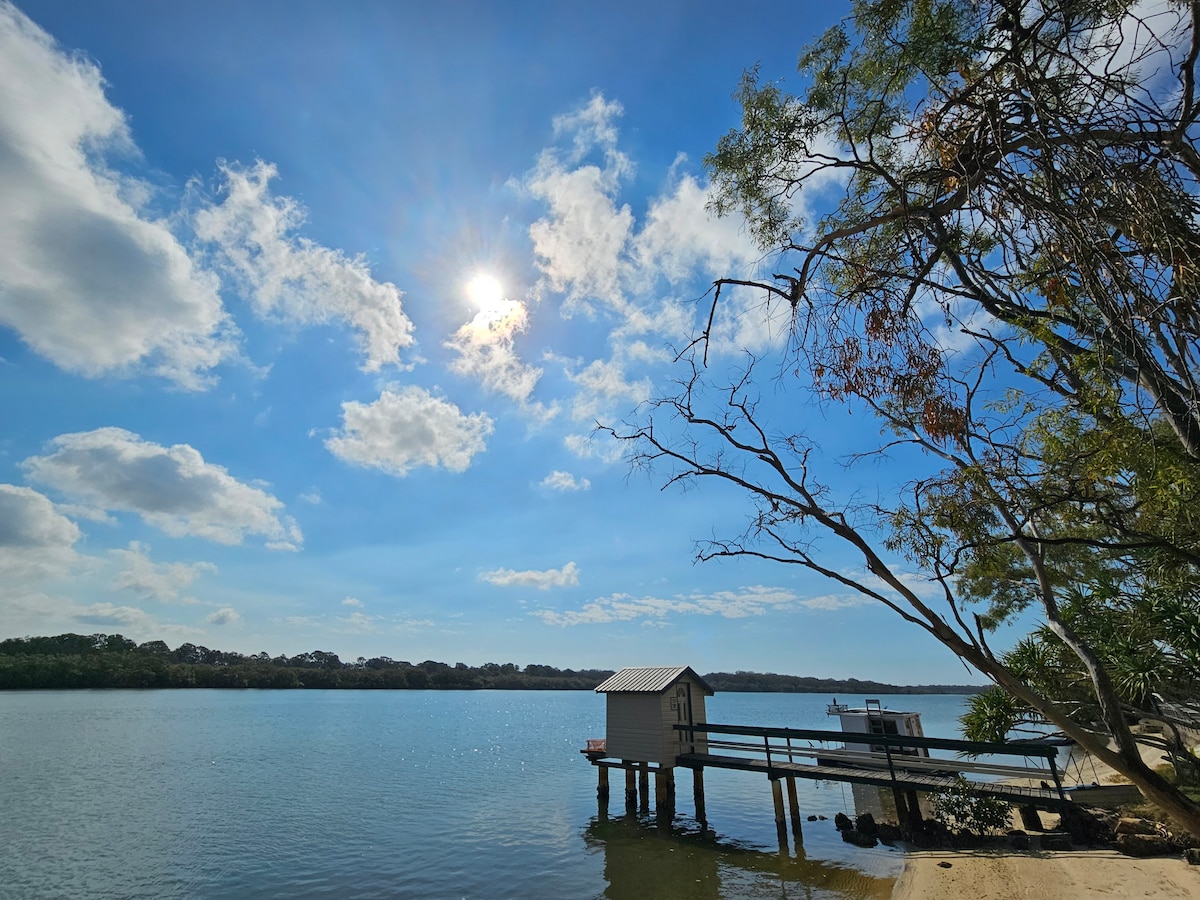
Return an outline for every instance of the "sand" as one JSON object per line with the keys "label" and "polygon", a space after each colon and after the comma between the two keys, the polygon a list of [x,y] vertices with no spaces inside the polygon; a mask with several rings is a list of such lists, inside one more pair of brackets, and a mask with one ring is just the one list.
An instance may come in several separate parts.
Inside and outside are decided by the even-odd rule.
{"label": "sand", "polygon": [[[1159,898],[1163,900],[1200,900],[1200,866],[1191,866],[1180,857],[1132,858],[1111,850],[1035,851],[997,850],[961,851],[943,850],[916,851],[906,854],[905,867],[892,892],[892,900],[1069,900],[1077,898]],[[1100,763],[1093,770],[1102,784],[1126,781]],[[1154,751],[1143,748],[1143,756],[1151,766],[1159,762]],[[1048,823],[1058,818],[1043,814]]]}
{"label": "sand", "polygon": [[[1042,852],[992,851],[935,851],[917,851],[906,856],[905,868],[892,893],[893,900],[1030,900],[1072,900],[1076,898],[1158,898],[1162,900],[1200,900],[1200,867],[1191,866],[1179,858],[1134,859],[1109,850]],[[950,863],[945,869],[938,863]]]}

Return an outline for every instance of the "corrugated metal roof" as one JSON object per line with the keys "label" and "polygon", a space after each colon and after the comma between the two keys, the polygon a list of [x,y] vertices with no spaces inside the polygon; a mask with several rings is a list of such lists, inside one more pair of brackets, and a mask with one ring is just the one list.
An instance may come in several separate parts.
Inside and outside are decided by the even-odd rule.
{"label": "corrugated metal roof", "polygon": [[668,689],[687,673],[709,696],[715,693],[689,666],[677,666],[673,667],[629,667],[621,670],[595,688],[596,693],[631,693],[635,692],[660,693]]}

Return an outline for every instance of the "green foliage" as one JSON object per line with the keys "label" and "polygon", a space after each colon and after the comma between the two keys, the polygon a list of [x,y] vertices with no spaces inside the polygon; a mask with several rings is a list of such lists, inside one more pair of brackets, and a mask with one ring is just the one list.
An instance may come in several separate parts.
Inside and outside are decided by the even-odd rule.
{"label": "green foliage", "polygon": [[[681,395],[653,405],[681,417],[690,432],[675,445],[650,426],[626,436],[649,448],[641,459],[677,465],[672,481],[721,476],[755,498],[750,527],[738,538],[711,541],[700,558],[747,555],[805,566],[896,610],[1023,700],[977,696],[968,727],[996,736],[1030,717],[1044,716],[1103,753],[1111,739],[1128,775],[1200,829],[1200,808],[1158,781],[1141,761],[1126,719],[1165,701],[1200,696],[1200,181],[1197,3],[1168,3],[1151,17],[1133,0],[858,0],[847,19],[803,51],[794,88],[752,70],[741,84],[742,121],[707,158],[718,213],[740,213],[765,251],[779,253],[761,287],[768,303],[788,303],[794,325],[783,366],[822,400],[867,407],[879,415],[890,437],[856,459],[909,445],[930,460],[898,498],[843,505],[819,485],[795,427],[758,419],[749,371],[736,378],[724,411],[698,408],[707,396],[707,356],[695,359]],[[887,591],[830,567],[813,532],[861,551],[867,571],[887,583]],[[899,568],[879,545],[916,566],[942,592],[937,603],[907,588]],[[1040,626],[1008,652],[991,649],[988,631],[1035,617]],[[694,435],[714,436],[715,450]]]}
{"label": "green foliage", "polygon": [[960,777],[955,785],[932,795],[934,818],[951,828],[958,829],[968,829],[978,834],[985,834],[1009,829],[1011,820],[1011,807],[1009,802],[971,792],[969,781]]}

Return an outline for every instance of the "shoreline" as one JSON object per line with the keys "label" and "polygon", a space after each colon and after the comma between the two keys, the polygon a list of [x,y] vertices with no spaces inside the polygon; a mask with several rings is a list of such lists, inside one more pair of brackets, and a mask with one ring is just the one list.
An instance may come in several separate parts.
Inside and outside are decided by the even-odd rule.
{"label": "shoreline", "polygon": [[903,873],[896,879],[891,900],[1053,900],[1106,896],[1116,898],[1151,897],[1161,900],[1200,900],[1200,869],[1177,857],[1132,858],[1114,850],[1022,851],[1011,850],[906,850]]}

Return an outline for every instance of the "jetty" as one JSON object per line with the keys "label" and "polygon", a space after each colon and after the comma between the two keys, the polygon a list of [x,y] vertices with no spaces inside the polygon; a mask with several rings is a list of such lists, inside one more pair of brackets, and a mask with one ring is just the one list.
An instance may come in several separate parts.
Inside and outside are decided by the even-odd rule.
{"label": "jetty", "polygon": [[[655,812],[669,818],[675,811],[675,769],[691,770],[696,819],[705,828],[704,777],[706,770],[737,770],[763,773],[770,782],[781,841],[786,839],[788,818],[799,841],[800,817],[796,778],[875,786],[891,790],[902,829],[917,827],[920,817],[918,794],[956,788],[1028,808],[1059,811],[1070,801],[1056,757],[1061,746],[1051,741],[997,743],[928,737],[921,732],[918,714],[885,710],[876,700],[857,710],[831,703],[828,713],[842,716],[843,731],[819,730],[706,722],[704,700],[715,692],[689,667],[627,667],[594,689],[607,696],[606,738],[589,740],[581,752],[598,771],[597,798],[606,811],[609,794],[609,771],[624,771],[626,808],[632,814],[639,802],[648,809],[650,773],[655,774]],[[930,750],[954,752],[955,758],[931,757]],[[1014,778],[1037,784],[1033,787],[1013,782]],[[1013,765],[992,760],[1013,757]],[[846,722],[860,716],[862,723]]]}

